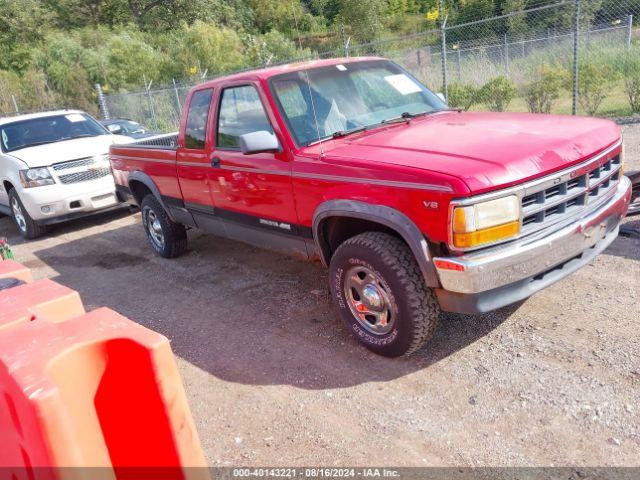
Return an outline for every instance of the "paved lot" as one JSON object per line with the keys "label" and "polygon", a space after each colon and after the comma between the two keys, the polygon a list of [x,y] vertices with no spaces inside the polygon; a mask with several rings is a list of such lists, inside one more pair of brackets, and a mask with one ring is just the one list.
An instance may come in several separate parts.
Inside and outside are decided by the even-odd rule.
{"label": "paved lot", "polygon": [[[80,291],[89,310],[104,305],[170,337],[208,460],[213,465],[472,465],[582,465],[640,465],[640,338],[640,239],[620,238],[591,265],[518,306],[479,317],[446,315],[432,343],[412,358],[395,360],[380,358],[359,347],[342,326],[328,296],[326,271],[321,267],[196,232],[190,232],[190,253],[172,262],[153,256],[141,229],[139,214],[114,213],[57,227],[48,238],[28,243],[21,243],[8,219],[0,217],[0,236],[8,235],[19,261],[34,269],[37,278],[49,277]],[[640,126],[626,127],[627,170],[640,169]]]}

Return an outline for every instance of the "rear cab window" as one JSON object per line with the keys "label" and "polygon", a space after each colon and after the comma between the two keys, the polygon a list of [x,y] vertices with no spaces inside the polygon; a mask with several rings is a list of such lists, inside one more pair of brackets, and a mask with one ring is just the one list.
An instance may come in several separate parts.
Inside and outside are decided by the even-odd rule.
{"label": "rear cab window", "polygon": [[205,149],[207,125],[213,90],[211,89],[196,91],[190,101],[185,132],[185,148],[201,150]]}

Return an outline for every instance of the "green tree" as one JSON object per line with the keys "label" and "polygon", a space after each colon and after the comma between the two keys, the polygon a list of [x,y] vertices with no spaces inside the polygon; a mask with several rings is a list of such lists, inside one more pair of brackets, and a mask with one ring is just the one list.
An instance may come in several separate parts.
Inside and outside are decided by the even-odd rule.
{"label": "green tree", "polygon": [[299,44],[294,40],[288,38],[280,32],[274,30],[264,35],[257,37],[251,35],[244,39],[245,47],[245,54],[248,60],[248,64],[254,66],[262,66],[267,63],[272,64],[310,57],[312,54],[308,48],[300,48]]}
{"label": "green tree", "polygon": [[350,26],[353,39],[356,42],[365,42],[373,40],[379,37],[383,30],[383,14],[387,6],[386,0],[361,0],[354,2],[347,0],[339,0],[339,13],[335,20],[339,23],[343,23]]}
{"label": "green tree", "polygon": [[10,70],[16,72],[21,72],[27,69],[31,61],[33,46],[40,42],[50,25],[51,19],[50,13],[46,10],[38,0],[0,0],[0,69]]}
{"label": "green tree", "polygon": [[[527,23],[525,14],[520,14],[511,16],[506,19],[506,33],[512,38],[521,38],[527,35],[529,28]],[[502,14],[508,14],[522,11],[526,9],[526,0],[505,0],[502,7]]]}
{"label": "green tree", "polygon": [[313,17],[307,12],[299,0],[248,0],[254,12],[254,20],[256,28],[262,33],[266,33],[275,30],[286,33],[297,33],[297,31],[308,31],[312,30],[314,23]]}
{"label": "green tree", "polygon": [[60,101],[57,94],[51,89],[47,83],[46,78],[43,72],[31,69],[24,73],[21,79],[20,102],[22,108],[30,111],[54,108]]}
{"label": "green tree", "polygon": [[175,43],[172,47],[170,54],[175,60],[180,79],[192,75],[207,72],[207,75],[211,75],[238,70],[245,65],[244,46],[238,34],[230,29],[198,21],[193,25],[182,30],[174,39]]}

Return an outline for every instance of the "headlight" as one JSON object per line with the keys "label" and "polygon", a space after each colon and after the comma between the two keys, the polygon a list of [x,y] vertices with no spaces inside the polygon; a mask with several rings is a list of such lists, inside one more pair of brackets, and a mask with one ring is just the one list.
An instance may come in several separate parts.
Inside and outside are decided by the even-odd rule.
{"label": "headlight", "polygon": [[22,170],[19,173],[23,188],[29,188],[50,185],[54,184],[55,182],[47,168],[32,168],[34,169]]}
{"label": "headlight", "polygon": [[452,222],[454,246],[458,248],[469,248],[491,243],[516,236],[519,232],[520,224],[520,202],[517,196],[509,196],[468,206],[454,207]]}

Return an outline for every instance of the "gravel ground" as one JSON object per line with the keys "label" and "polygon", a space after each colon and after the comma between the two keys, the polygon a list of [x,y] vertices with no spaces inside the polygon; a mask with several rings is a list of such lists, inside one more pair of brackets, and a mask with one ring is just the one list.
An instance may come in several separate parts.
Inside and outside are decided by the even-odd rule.
{"label": "gravel ground", "polygon": [[[106,305],[170,338],[210,465],[300,466],[304,465],[475,466],[640,466],[640,343],[638,335],[640,312],[640,238],[620,238],[592,264],[520,305],[478,317],[446,314],[432,342],[412,358],[392,360],[375,356],[357,345],[343,328],[327,294],[327,272],[321,267],[197,232],[190,232],[190,253],[172,262],[153,256],[140,227],[139,214],[110,213],[57,227],[48,238],[26,243],[20,241],[8,219],[0,217],[0,235],[8,235],[18,260],[32,268],[38,278],[49,277],[80,291],[88,309]],[[624,126],[627,149],[627,170],[640,169],[640,125]]]}

